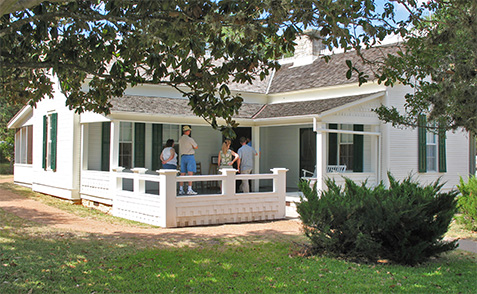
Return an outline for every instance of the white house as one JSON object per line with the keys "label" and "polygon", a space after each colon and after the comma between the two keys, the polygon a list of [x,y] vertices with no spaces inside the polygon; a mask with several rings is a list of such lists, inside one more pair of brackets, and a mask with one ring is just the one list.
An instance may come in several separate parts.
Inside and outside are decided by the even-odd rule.
{"label": "white house", "polygon": [[[234,170],[217,172],[214,161],[221,145],[222,135],[192,113],[185,99],[172,88],[158,85],[143,85],[128,89],[125,96],[113,99],[111,114],[106,116],[93,113],[76,114],[65,106],[65,96],[57,89],[53,99],[44,99],[34,108],[26,105],[10,122],[8,127],[16,129],[15,164],[14,181],[36,191],[89,205],[110,208],[115,215],[167,227],[225,223],[284,218],[286,213],[285,197],[297,197],[297,184],[305,170],[313,172],[319,189],[323,187],[323,178],[330,177],[343,183],[343,176],[359,181],[367,180],[370,185],[387,180],[386,174],[389,170],[399,180],[413,173],[420,182],[427,183],[441,177],[446,189],[453,189],[461,176],[466,176],[476,168],[471,162],[476,150],[468,133],[462,131],[437,134],[422,129],[400,129],[381,122],[372,110],[382,104],[398,106],[404,112],[404,96],[410,90],[403,86],[388,87],[372,82],[359,86],[356,78],[346,79],[346,59],[360,62],[353,52],[335,54],[328,63],[319,57],[323,52],[320,44],[305,37],[299,40],[295,57],[283,62],[282,68],[265,79],[252,84],[230,85],[231,89],[242,94],[245,102],[236,118],[240,125],[236,131],[238,136],[250,137],[254,148],[258,151],[253,175],[236,175]],[[201,176],[180,177],[173,171],[161,170],[159,155],[165,142],[170,138],[178,141],[182,124],[192,126],[192,136],[199,145],[195,159],[200,162]],[[196,196],[178,197],[176,193],[177,181],[195,181],[200,194]],[[379,58],[395,50],[394,46],[381,46],[366,51],[368,58]],[[236,193],[236,181],[253,179],[253,193]],[[238,137],[233,148],[238,147]]]}

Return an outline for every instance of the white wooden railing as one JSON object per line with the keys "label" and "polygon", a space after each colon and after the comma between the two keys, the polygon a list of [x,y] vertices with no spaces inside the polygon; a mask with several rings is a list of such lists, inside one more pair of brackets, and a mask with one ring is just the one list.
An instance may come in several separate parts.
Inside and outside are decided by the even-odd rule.
{"label": "white wooden railing", "polygon": [[[261,174],[237,175],[235,169],[225,169],[218,175],[177,176],[177,170],[158,170],[159,175],[145,175],[146,169],[133,169],[133,173],[123,173],[119,168],[117,172],[112,173],[115,186],[113,190],[113,215],[163,227],[175,227],[233,223],[278,219],[285,218],[286,175],[287,169],[281,168],[274,168],[271,174]],[[218,181],[221,185],[221,194],[209,194],[177,196],[177,182]],[[263,180],[268,179],[273,181],[272,191],[266,192],[236,193],[235,189],[237,180]],[[146,181],[158,183],[159,195],[146,194]],[[133,183],[133,191],[127,191],[123,189],[123,179],[131,179]]]}
{"label": "white wooden railing", "polygon": [[80,190],[81,198],[93,201],[97,201],[106,204],[112,204],[112,196],[110,192],[111,188],[111,172],[99,171],[82,170],[81,173],[80,186]]}

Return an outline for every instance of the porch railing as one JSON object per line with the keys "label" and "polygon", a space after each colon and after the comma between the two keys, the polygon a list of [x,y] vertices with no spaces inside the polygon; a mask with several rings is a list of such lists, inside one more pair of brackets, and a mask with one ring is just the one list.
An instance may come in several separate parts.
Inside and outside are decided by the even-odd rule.
{"label": "porch railing", "polygon": [[[286,175],[287,169],[281,168],[273,168],[271,174],[261,174],[237,175],[235,169],[225,169],[218,175],[177,176],[177,170],[158,170],[159,175],[153,175],[145,174],[146,169],[135,169],[133,173],[113,172],[113,179],[115,186],[113,193],[113,215],[163,227],[175,227],[235,223],[285,218]],[[177,182],[195,182],[218,181],[221,185],[221,194],[186,195],[177,196]],[[236,180],[263,180],[265,179],[272,180],[273,184],[270,192],[236,193]],[[146,182],[158,183],[158,195],[146,194]],[[132,189],[124,189],[123,183],[126,178],[133,182]]]}
{"label": "porch railing", "polygon": [[82,170],[81,173],[80,189],[81,197],[85,199],[95,201],[99,201],[106,204],[112,204],[111,193],[110,195],[111,183],[111,172]]}

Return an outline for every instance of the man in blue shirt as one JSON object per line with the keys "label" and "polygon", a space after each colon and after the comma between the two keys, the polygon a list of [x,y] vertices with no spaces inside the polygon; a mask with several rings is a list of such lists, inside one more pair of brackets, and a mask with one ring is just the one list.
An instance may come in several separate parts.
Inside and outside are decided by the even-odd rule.
{"label": "man in blue shirt", "polygon": [[[241,137],[240,140],[240,144],[242,145],[237,152],[240,158],[240,173],[243,174],[251,174],[254,164],[254,156],[256,155],[256,151],[251,146],[247,145],[247,141],[245,137]],[[241,186],[241,188],[242,192],[247,193],[251,192],[250,191],[249,182],[248,180],[243,180]]]}

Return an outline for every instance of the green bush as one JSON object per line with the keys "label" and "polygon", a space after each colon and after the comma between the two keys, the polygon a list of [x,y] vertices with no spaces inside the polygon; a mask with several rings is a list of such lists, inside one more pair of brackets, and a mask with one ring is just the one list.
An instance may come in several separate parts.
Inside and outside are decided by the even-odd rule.
{"label": "green bush", "polygon": [[0,163],[0,175],[12,174],[12,170],[10,164],[10,163],[6,162],[8,163]]}
{"label": "green bush", "polygon": [[442,186],[439,181],[427,186],[420,186],[409,177],[401,182],[395,180],[389,173],[390,188],[386,188],[383,183],[373,188],[366,187],[366,183],[359,185],[346,178],[344,188],[339,187],[334,180],[325,180],[328,189],[319,193],[315,187],[311,188],[306,180],[299,183],[299,188],[304,194],[301,203],[297,205],[297,210],[303,223],[305,235],[310,239],[314,252],[376,261],[380,259],[384,259],[403,264],[413,265],[427,260],[428,258],[456,248],[456,241],[450,242],[443,242],[443,237],[446,232],[456,210],[456,202],[457,190],[445,193],[440,192]]}
{"label": "green bush", "polygon": [[456,219],[464,225],[466,229],[473,231],[477,231],[477,179],[475,176],[471,176],[466,184],[461,176],[460,181],[460,185],[457,186],[461,194],[458,198],[458,205],[459,209],[462,215]]}

